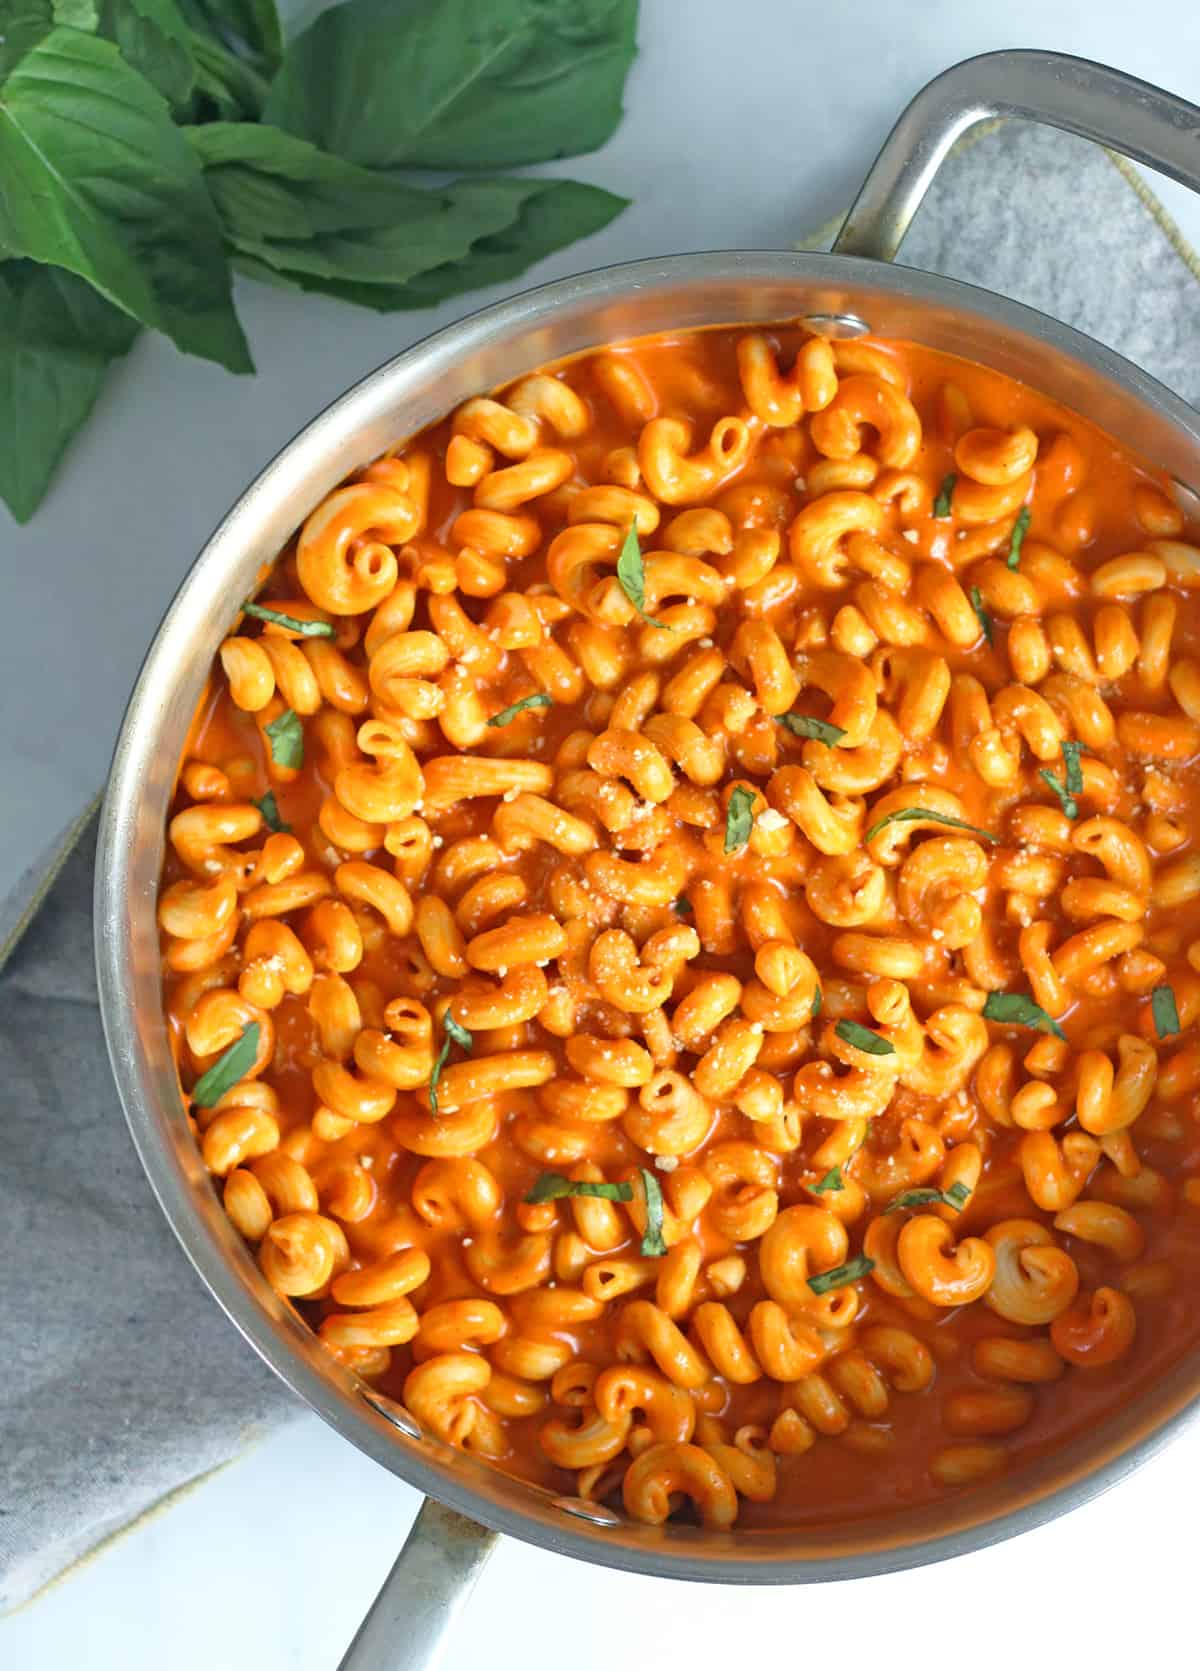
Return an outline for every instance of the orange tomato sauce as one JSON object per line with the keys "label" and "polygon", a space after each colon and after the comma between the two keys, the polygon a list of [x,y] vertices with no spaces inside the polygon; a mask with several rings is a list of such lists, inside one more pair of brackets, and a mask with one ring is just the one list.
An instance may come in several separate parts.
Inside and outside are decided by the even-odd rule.
{"label": "orange tomato sauce", "polygon": [[[635,1137],[639,1087],[625,1087],[625,1114],[588,1121],[565,1118],[544,1085],[499,1092],[476,1151],[502,1201],[491,1227],[502,1251],[541,1237],[540,1275],[488,1286],[468,1260],[477,1227],[433,1224],[413,1206],[413,1187],[439,1146],[426,1092],[401,1088],[384,1118],[324,1123],[312,1076],[324,1053],[307,992],[285,992],[270,1010],[274,1052],[257,1077],[272,1089],[279,1146],[311,1178],[320,1213],[341,1226],[352,1270],[412,1247],[428,1253],[431,1275],[408,1296],[418,1315],[450,1299],[490,1299],[519,1335],[520,1295],[538,1286],[577,1290],[591,1262],[637,1256],[645,1210],[638,1185],[619,1248],[579,1248],[577,1202],[523,1203],[539,1175],[591,1163],[607,1181],[654,1169],[670,1211],[722,1143],[752,1145],[768,1158],[780,1215],[797,1206],[837,1211],[836,1190],[814,1193],[840,1122],[795,1109],[795,1077],[814,1062],[871,1072],[878,1064],[836,1049],[836,1022],[880,1028],[864,997],[875,975],[856,966],[850,934],[918,943],[922,968],[903,980],[918,1025],[950,1003],[979,1016],[993,966],[1005,991],[1032,996],[1021,932],[1043,923],[1050,952],[1109,915],[1068,883],[1105,877],[1095,857],[1070,846],[1073,828],[1106,817],[1132,832],[1153,876],[1133,915],[1131,944],[1066,981],[1062,1050],[1035,1028],[988,1020],[986,1049],[1010,1048],[1007,1100],[1032,1080],[1054,1088],[1054,1142],[1082,1132],[1074,1106],[1081,1055],[1117,1057],[1122,1035],[1149,1041],[1159,1082],[1124,1132],[1099,1134],[1076,1199],[1123,1205],[1145,1242],[1132,1257],[1062,1231],[1031,1196],[1021,1158],[1033,1133],[979,1090],[980,1057],[951,1094],[930,1094],[897,1081],[839,1173],[861,1183],[862,1207],[845,1222],[850,1259],[887,1204],[907,1189],[937,1187],[955,1150],[972,1145],[982,1165],[962,1212],[943,1209],[954,1248],[1008,1219],[1034,1220],[1075,1263],[1080,1294],[1127,1294],[1137,1325],[1132,1345],[1098,1368],[1080,1344],[1056,1380],[1026,1385],[1028,1410],[1010,1432],[970,1413],[962,1395],[996,1391],[973,1353],[980,1340],[1053,1341],[1055,1324],[1014,1322],[983,1302],[948,1305],[886,1292],[872,1272],[847,1285],[858,1309],[844,1329],[823,1327],[821,1373],[842,1410],[796,1454],[771,1444],[796,1385],[764,1373],[741,1385],[714,1373],[698,1395],[692,1445],[771,1453],[771,1500],[739,1500],[739,1525],[819,1526],[931,1500],[958,1481],[937,1459],[958,1446],[984,1448],[962,1477],[1018,1468],[1109,1414],[1198,1342],[1200,1318],[1188,1281],[1200,1258],[1199,1046],[1200,888],[1185,877],[1200,823],[1196,725],[1166,679],[1133,662],[1115,678],[1075,675],[1060,620],[1076,621],[1089,652],[1124,620],[1141,646],[1150,603],[1170,599],[1169,669],[1198,655],[1200,625],[1184,530],[1162,478],[1082,418],[991,370],[907,343],[851,345],[836,375],[900,388],[919,422],[919,444],[902,467],[880,462],[889,437],[863,418],[852,459],[822,453],[812,411],[774,427],[757,416],[737,366],[745,326],[639,340],[548,369],[583,400],[587,428],[568,438],[541,419],[537,446],[571,454],[570,478],[514,512],[540,524],[536,550],[508,558],[490,596],[463,588],[459,520],[474,492],[445,480],[451,417],[396,449],[431,461],[421,528],[395,552],[401,583],[416,590],[409,631],[435,632],[436,598],[452,596],[495,643],[500,597],[548,597],[546,556],[581,486],[617,481],[654,500],[636,458],[643,427],[612,397],[612,363],[635,365],[655,418],[685,419],[695,457],[717,419],[746,423],[746,460],[698,499],[659,505],[658,530],[641,537],[647,572],[674,520],[701,505],[721,514],[732,541],[754,528],[779,535],[779,553],[760,582],[728,585],[716,606],[673,595],[654,606],[669,633],[606,604],[620,677],[486,731],[462,753],[545,763],[557,783],[579,769],[630,683],[646,674],[650,712],[679,670],[714,646],[727,660],[719,683],[745,693],[699,704],[693,722],[725,752],[718,782],[692,785],[675,763],[676,789],[619,833],[574,801],[601,852],[631,860],[668,844],[679,859],[684,906],[596,900],[585,855],[566,855],[542,841],[496,855],[495,871],[516,879],[512,903],[484,923],[537,912],[563,921],[569,948],[543,971],[560,1005],[552,1020],[476,1033],[471,1061],[516,1050],[552,1053],[555,1083],[581,1078],[566,1056],[571,1037],[631,1038],[689,1083],[711,1039],[680,1049],[669,1016],[698,981],[717,971],[750,988],[757,968],[742,909],[747,888],[772,888],[791,939],[817,970],[824,1006],[808,1024],[765,1029],[755,1069],[777,1081],[792,1122],[752,1120],[731,1097],[706,1098],[702,1139],[661,1167]],[[901,757],[884,782],[848,799],[859,832],[845,858],[883,872],[880,910],[848,927],[821,919],[806,886],[831,861],[792,813],[759,826],[782,770],[809,769],[821,744],[790,735],[730,646],[746,620],[770,626],[792,661],[826,651],[873,670],[879,710],[901,727]],[[310,870],[332,877],[348,858],[404,875],[402,860],[380,843],[347,853],[318,824],[338,775],[307,714],[302,769],[276,765],[263,726],[284,704],[243,712],[217,666],[188,743],[174,809],[255,804],[270,791]],[[952,826],[915,825],[897,865],[867,860],[873,808],[898,787],[956,796],[962,821],[988,832],[985,880],[971,891],[988,941],[948,947],[936,924],[955,902],[952,882],[907,915],[897,899],[904,863],[928,841],[976,839]],[[185,1088],[220,1058],[188,1048],[187,1021],[205,992],[235,989],[244,971],[249,890],[261,885],[265,827],[204,859],[169,849],[163,887],[236,875],[238,928],[206,967],[170,968],[173,936],[164,932],[166,1010]],[[407,995],[431,1012],[435,1052],[447,1001],[498,974],[436,975],[413,932],[398,938],[368,904],[350,901],[362,948],[339,976],[355,993],[362,1026],[380,1029],[386,1003]],[[539,1437],[547,1418],[569,1419],[549,1377],[520,1377],[531,1414],[479,1420],[475,1438],[497,1466],[570,1496],[595,1490],[620,1507],[623,1471],[651,1439],[635,1421],[629,1445],[587,1479],[547,1458]],[[589,973],[590,948],[605,929],[625,929],[636,944],[682,925],[699,939],[653,1022],[602,997]],[[767,1296],[757,1235],[741,1242],[714,1224],[713,1198],[677,1228],[701,1250],[695,1298],[675,1321],[699,1352],[690,1318],[704,1301],[726,1304],[741,1330]],[[797,556],[790,531],[830,468],[859,471],[854,492],[884,506],[881,532],[843,536],[836,584],[824,584]],[[1065,757],[1044,757],[998,697],[1035,689],[1066,740],[1079,738],[1074,692],[1106,709],[1117,729],[1080,757],[1089,774],[1070,820],[1043,772],[1065,779]],[[837,1380],[836,1361],[880,1324],[906,1331],[929,1351],[934,1373],[918,1391],[900,1391],[887,1371],[885,1409],[859,1408]],[[1031,430],[1038,454],[1002,515],[960,517],[962,436]],[[439,867],[456,844],[491,831],[504,800],[494,795],[411,812],[433,835],[428,863],[404,879],[413,900],[444,891]],[[616,1363],[621,1308],[657,1296],[653,1276],[585,1321],[546,1329],[551,1362]],[[545,666],[508,647],[468,682],[491,716],[532,693],[561,694]],[[413,1366],[431,1358],[420,1337],[395,1345],[330,1348],[381,1391],[402,1402]],[[952,575],[986,617],[992,640],[954,641],[921,599],[923,571]],[[923,655],[950,693],[923,735],[903,735],[906,656]],[[354,727],[372,717],[363,631],[372,616],[308,608],[364,680]],[[1097,596],[1089,578],[1109,560],[1155,546],[1173,545],[1124,591]],[[283,553],[257,601],[284,611],[305,603],[294,545]],[[410,719],[405,730],[419,763],[456,753],[434,716]],[[731,789],[755,791],[753,840],[725,853]],[[571,680],[581,663],[567,606],[542,622]],[[330,953],[306,906],[283,916],[327,979]],[[326,1286],[292,1298],[313,1327],[345,1311]],[[1024,893],[1011,866],[1032,853],[1048,859],[1052,886]],[[1159,1039],[1149,994],[1170,986],[1182,1035]],[[784,379],[804,338],[781,327],[766,342]],[[732,1293],[705,1277],[713,1262],[741,1253],[746,1275]],[[737,557],[710,536],[690,554],[727,578]],[[1013,668],[1013,645],[1040,642],[1046,659],[1025,682]],[[825,719],[830,698],[809,683],[787,709]],[[1059,819],[1042,848],[1020,820],[1031,806]],[[897,468],[925,485],[910,504],[883,491]],[[988,728],[1012,765],[979,775]],[[1016,568],[1008,564],[1019,503],[1030,513]],[[871,579],[869,539],[882,549],[885,580]],[[236,633],[296,636],[245,618]],[[213,1181],[262,1167],[250,1152]],[[462,656],[425,681],[446,691]],[[954,473],[949,517],[931,504]],[[345,550],[377,536],[355,527]],[[213,1111],[195,1111],[201,1141]],[[612,584],[613,550],[597,562]],[[637,1344],[621,1351],[657,1367]]]}

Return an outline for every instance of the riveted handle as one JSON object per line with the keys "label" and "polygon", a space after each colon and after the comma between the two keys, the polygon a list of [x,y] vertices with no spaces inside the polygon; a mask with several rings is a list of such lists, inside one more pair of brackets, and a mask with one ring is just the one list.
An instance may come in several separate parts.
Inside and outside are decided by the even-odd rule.
{"label": "riveted handle", "polygon": [[910,102],[882,147],[833,246],[833,252],[890,261],[896,257],[909,226],[949,150],[960,137],[979,122],[1004,116],[1046,123],[1118,151],[1200,192],[1200,108],[1128,74],[1088,60],[1058,53],[1018,50],[985,54],[961,62],[932,81]]}
{"label": "riveted handle", "polygon": [[454,1626],[498,1540],[497,1534],[431,1499],[425,1500],[395,1563],[342,1660],[338,1671],[432,1671],[442,1660]]}

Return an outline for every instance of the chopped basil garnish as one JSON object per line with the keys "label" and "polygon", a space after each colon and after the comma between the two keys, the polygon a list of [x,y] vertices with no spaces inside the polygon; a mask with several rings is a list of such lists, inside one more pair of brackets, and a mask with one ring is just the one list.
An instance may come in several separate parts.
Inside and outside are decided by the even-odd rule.
{"label": "chopped basil garnish", "polygon": [[1065,784],[1061,783],[1048,768],[1042,768],[1038,773],[1058,798],[1062,810],[1066,817],[1073,820],[1078,816],[1078,805],[1075,799],[1068,791]]}
{"label": "chopped basil garnish", "polygon": [[728,854],[739,850],[747,844],[753,827],[753,809],[756,797],[755,792],[740,785],[733,789],[728,806],[724,840],[724,852]]}
{"label": "chopped basil garnish", "polygon": [[690,901],[685,897],[681,897],[673,902],[673,909],[676,914],[680,916],[689,916],[693,914],[693,907]]}
{"label": "chopped basil garnish", "polygon": [[507,707],[486,721],[487,726],[492,728],[505,726],[521,712],[529,709],[552,707],[554,701],[545,693],[533,693]]}
{"label": "chopped basil garnish", "polygon": [[1064,741],[1062,747],[1065,769],[1063,782],[1059,781],[1049,769],[1041,768],[1039,774],[1057,796],[1064,813],[1069,819],[1076,819],[1079,809],[1075,797],[1083,791],[1083,782],[1080,760],[1082,745],[1078,742]]}
{"label": "chopped basil garnish", "polygon": [[868,1274],[874,1267],[875,1261],[864,1255],[859,1255],[842,1265],[808,1278],[808,1286],[815,1295],[822,1295],[829,1291],[849,1284]]}
{"label": "chopped basil garnish", "polygon": [[1179,1034],[1182,1030],[1175,997],[1172,987],[1164,983],[1153,990],[1151,1000],[1152,1014],[1157,1035],[1160,1040],[1174,1034]]}
{"label": "chopped basil garnish", "polygon": [[268,791],[264,797],[254,803],[258,808],[267,826],[273,831],[279,833],[289,833],[291,828],[280,816],[274,791]]}
{"label": "chopped basil garnish", "polygon": [[818,1183],[808,1186],[811,1194],[820,1195],[829,1192],[840,1192],[845,1188],[840,1167],[835,1166],[826,1173]]}
{"label": "chopped basil garnish", "polygon": [[443,1018],[444,1037],[441,1049],[435,1061],[429,1084],[430,1106],[431,1112],[435,1117],[439,1114],[438,1101],[438,1087],[442,1072],[446,1065],[452,1043],[457,1044],[469,1053],[473,1047],[473,1035],[465,1028],[447,1011]]}
{"label": "chopped basil garnish", "polygon": [[1001,1023],[1021,1025],[1048,1032],[1065,1041],[1067,1037],[1057,1021],[1029,997],[1019,994],[993,992],[988,995],[982,1013],[985,1019]]}
{"label": "chopped basil garnish", "polygon": [[947,1205],[960,1212],[966,1204],[971,1193],[967,1186],[959,1180],[946,1191],[932,1188],[919,1188],[905,1192],[893,1200],[884,1210],[885,1214],[935,1203]]}
{"label": "chopped basil garnish", "polygon": [[335,629],[330,623],[317,620],[303,620],[285,613],[247,600],[242,607],[245,613],[261,620],[275,624],[309,638],[331,638],[335,636]]}
{"label": "chopped basil garnish", "polygon": [[608,1183],[604,1182],[572,1181],[560,1173],[543,1172],[523,1199],[528,1204],[540,1204],[568,1197],[592,1197],[624,1202],[632,1200],[633,1194],[632,1185],[628,1182]]}
{"label": "chopped basil garnish", "polygon": [[664,1207],[661,1189],[657,1178],[653,1172],[645,1168],[639,1168],[643,1186],[646,1211],[646,1226],[639,1249],[643,1257],[662,1257],[668,1252],[663,1235]]}
{"label": "chopped basil garnish", "polygon": [[846,1043],[871,1055],[882,1056],[894,1054],[896,1049],[891,1042],[868,1028],[850,1020],[843,1020],[836,1023],[835,1034]]}
{"label": "chopped basil garnish", "polygon": [[823,1002],[823,992],[819,985],[815,987],[811,1010],[811,1019],[815,1020],[820,1015]]}
{"label": "chopped basil garnish", "polygon": [[919,807],[909,807],[894,810],[867,830],[863,842],[869,842],[889,824],[927,820],[949,827],[964,830],[990,842],[995,843],[999,838],[987,831],[949,815]]}
{"label": "chopped basil garnish", "polygon": [[1022,508],[1018,515],[1011,535],[1007,563],[1008,569],[1017,570],[1023,543],[1031,521],[1031,512],[1028,506]]}
{"label": "chopped basil garnish", "polygon": [[304,735],[300,717],[289,707],[265,728],[265,733],[269,741],[272,758],[277,766],[285,768],[298,768],[302,766],[304,757]]}
{"label": "chopped basil garnish", "polygon": [[981,591],[978,586],[972,586],[970,594],[970,599],[981,628],[984,637],[989,647],[994,644],[993,622],[984,605]]}
{"label": "chopped basil garnish", "polygon": [[846,733],[845,729],[811,716],[787,713],[776,717],[778,722],[794,735],[818,741],[831,748],[837,746]]}
{"label": "chopped basil garnish", "polygon": [[203,1108],[213,1107],[229,1089],[240,1081],[254,1064],[258,1052],[261,1028],[259,1022],[251,1022],[244,1028],[238,1040],[228,1047],[214,1065],[207,1070],[194,1086],[191,1095],[192,1106]]}
{"label": "chopped basil garnish", "polygon": [[655,619],[645,612],[645,581],[643,560],[635,524],[631,525],[619,554],[616,572],[619,584],[624,594],[642,619],[659,630],[675,631],[669,624]]}
{"label": "chopped basil garnish", "polygon": [[943,480],[933,507],[933,516],[941,520],[951,516],[951,499],[957,479],[956,473],[950,472]]}

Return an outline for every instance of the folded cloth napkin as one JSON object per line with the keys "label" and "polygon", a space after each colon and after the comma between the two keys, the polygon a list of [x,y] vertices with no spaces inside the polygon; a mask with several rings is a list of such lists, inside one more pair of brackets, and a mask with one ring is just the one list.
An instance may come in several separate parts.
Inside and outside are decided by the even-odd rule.
{"label": "folded cloth napkin", "polygon": [[[103,1043],[94,984],[90,909],[95,827],[89,817],[28,878],[0,914],[0,947],[11,947],[0,971],[0,1141],[5,1162],[0,1249],[9,1298],[0,1312],[0,1607],[16,1605],[79,1556],[171,1492],[235,1454],[255,1434],[297,1412],[297,1402],[265,1369],[208,1298],[158,1211],[126,1134]],[[967,141],[949,161],[904,247],[904,262],[970,280],[1033,304],[1121,350],[1193,402],[1200,402],[1200,266],[1152,197],[1101,150],[1047,131],[1009,125]]]}

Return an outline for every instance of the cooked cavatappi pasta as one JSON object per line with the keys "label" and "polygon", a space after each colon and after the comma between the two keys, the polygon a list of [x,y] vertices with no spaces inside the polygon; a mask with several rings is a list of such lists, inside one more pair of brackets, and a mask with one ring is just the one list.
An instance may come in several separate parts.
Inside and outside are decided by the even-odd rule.
{"label": "cooked cavatappi pasta", "polygon": [[1200,855],[1195,760],[1200,751],[1200,554],[1162,480],[1082,419],[989,370],[902,343],[828,341],[742,327],[621,344],[526,377],[373,462],[316,508],[224,642],[180,771],[159,911],[170,1032],[203,1160],[264,1273],[348,1369],[403,1404],[423,1430],[556,1492],[613,1504],[637,1520],[813,1524],[917,1502],[1013,1468],[1100,1418],[1200,1338],[1188,1277],[1200,1258]]}

